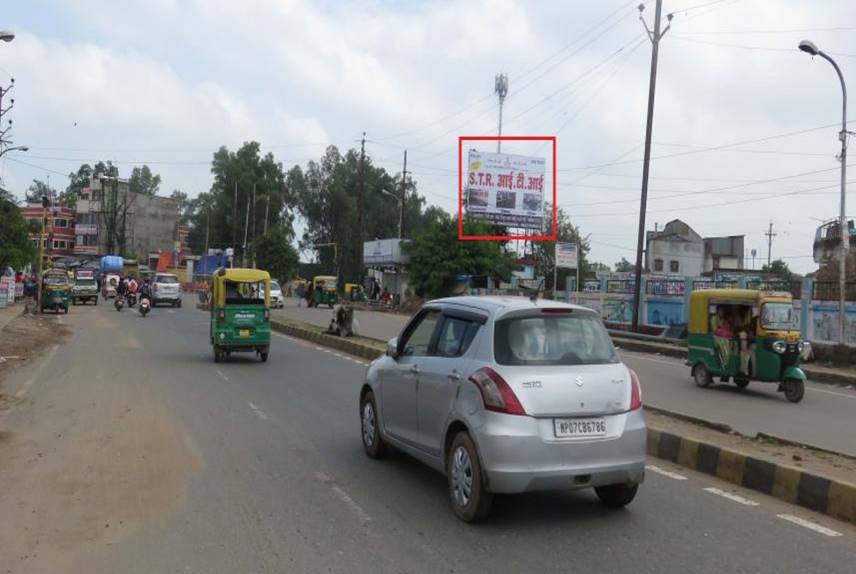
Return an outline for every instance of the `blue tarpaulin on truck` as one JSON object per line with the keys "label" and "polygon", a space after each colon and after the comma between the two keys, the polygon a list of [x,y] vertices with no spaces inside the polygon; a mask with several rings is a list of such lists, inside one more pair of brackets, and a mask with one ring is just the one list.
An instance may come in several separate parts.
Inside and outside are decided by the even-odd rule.
{"label": "blue tarpaulin on truck", "polygon": [[123,272],[124,261],[121,256],[108,255],[101,258],[100,265],[100,270],[103,272]]}
{"label": "blue tarpaulin on truck", "polygon": [[228,257],[225,255],[202,255],[194,264],[193,271],[194,275],[210,275],[217,269],[220,267],[228,267]]}

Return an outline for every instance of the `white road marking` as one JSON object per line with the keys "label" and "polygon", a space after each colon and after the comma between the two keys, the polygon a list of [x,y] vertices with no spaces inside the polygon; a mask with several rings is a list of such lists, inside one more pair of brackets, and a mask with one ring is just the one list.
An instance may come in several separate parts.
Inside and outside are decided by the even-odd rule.
{"label": "white road marking", "polygon": [[653,465],[646,465],[646,469],[670,478],[677,480],[687,480],[687,477],[661,468],[657,466]]}
{"label": "white road marking", "polygon": [[842,533],[820,525],[796,516],[785,514],[778,514],[777,517],[790,522],[804,527],[829,537],[835,537],[842,536]]}
{"label": "white road marking", "polygon": [[366,523],[371,522],[371,517],[350,497],[346,491],[334,483],[331,477],[322,472],[316,472],[316,478],[320,481],[329,485],[334,495],[350,509],[362,522]]}
{"label": "white road marking", "polygon": [[24,396],[37,380],[43,369],[51,360],[59,347],[58,345],[54,345],[48,353],[44,361],[39,364],[33,374],[22,386],[15,394],[15,397],[19,399]]}
{"label": "white road marking", "polygon": [[228,381],[229,380],[227,376],[219,369],[215,369],[216,373],[224,380]]}
{"label": "white road marking", "polygon": [[262,420],[268,420],[268,417],[255,405],[251,402],[248,402],[249,406],[256,416]]}
{"label": "white road marking", "polygon": [[759,506],[759,503],[742,497],[733,493],[732,493],[713,487],[703,489],[707,492],[717,495],[746,506]]}

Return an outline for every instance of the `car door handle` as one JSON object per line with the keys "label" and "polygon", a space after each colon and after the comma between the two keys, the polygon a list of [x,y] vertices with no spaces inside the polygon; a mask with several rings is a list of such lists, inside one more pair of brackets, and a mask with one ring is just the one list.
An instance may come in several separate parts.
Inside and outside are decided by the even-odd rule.
{"label": "car door handle", "polygon": [[447,378],[451,381],[452,381],[456,382],[460,380],[460,374],[456,371],[451,371],[447,376]]}
{"label": "car door handle", "polygon": [[410,371],[415,374],[418,374],[420,371],[419,365],[415,364],[410,367]]}

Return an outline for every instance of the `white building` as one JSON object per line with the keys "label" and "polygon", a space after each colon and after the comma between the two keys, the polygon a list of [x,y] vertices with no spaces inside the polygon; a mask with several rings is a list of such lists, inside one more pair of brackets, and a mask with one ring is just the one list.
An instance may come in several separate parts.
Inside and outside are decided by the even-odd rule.
{"label": "white building", "polygon": [[647,232],[645,270],[652,273],[677,274],[694,277],[702,274],[705,255],[704,239],[689,226],[678,218],[667,223],[662,230]]}

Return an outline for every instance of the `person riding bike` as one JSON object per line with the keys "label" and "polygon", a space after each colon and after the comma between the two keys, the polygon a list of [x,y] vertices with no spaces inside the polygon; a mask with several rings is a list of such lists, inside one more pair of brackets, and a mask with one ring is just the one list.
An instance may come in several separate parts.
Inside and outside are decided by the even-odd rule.
{"label": "person riding bike", "polygon": [[126,293],[128,289],[128,284],[126,278],[120,278],[116,287],[116,291],[117,297],[123,297]]}
{"label": "person riding bike", "polygon": [[140,299],[145,298],[149,299],[151,301],[152,294],[151,291],[151,286],[150,279],[146,278],[143,283],[139,288]]}

